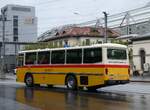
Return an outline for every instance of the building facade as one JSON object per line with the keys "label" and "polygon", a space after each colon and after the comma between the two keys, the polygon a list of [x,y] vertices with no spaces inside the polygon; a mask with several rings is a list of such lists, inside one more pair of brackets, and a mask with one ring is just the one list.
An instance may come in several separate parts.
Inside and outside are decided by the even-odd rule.
{"label": "building facade", "polygon": [[150,70],[150,48],[149,50],[150,42],[150,35],[145,35],[141,36],[137,38],[133,38],[132,40],[132,44],[131,44],[128,46],[132,49],[133,59],[133,71],[137,73],[134,74],[142,74],[145,70],[145,72],[149,72]]}
{"label": "building facade", "polygon": [[[83,27],[72,26],[68,27],[64,27],[60,29],[53,29],[46,32],[41,35],[38,39],[39,42],[51,42],[54,47],[62,47],[67,44],[69,46],[73,46],[88,45],[100,43],[103,43],[104,41],[104,35],[105,29],[102,27],[95,28],[91,27]],[[111,40],[119,36],[120,35],[116,32],[110,29],[107,30],[108,36],[108,42],[111,42]]]}
{"label": "building facade", "polygon": [[[11,5],[10,5],[6,5],[1,9],[4,13],[5,17],[5,42],[32,42],[36,41],[37,37],[37,17],[35,15],[35,8],[30,6]],[[9,59],[11,60],[5,60],[5,63],[7,70],[15,67],[16,60],[15,57],[16,53],[23,47],[21,45],[9,44],[5,44],[5,54],[7,58],[7,59],[11,58]],[[1,21],[0,23],[0,41],[2,41],[2,34],[3,28],[2,30],[3,25]],[[12,62],[9,62],[10,61]]]}

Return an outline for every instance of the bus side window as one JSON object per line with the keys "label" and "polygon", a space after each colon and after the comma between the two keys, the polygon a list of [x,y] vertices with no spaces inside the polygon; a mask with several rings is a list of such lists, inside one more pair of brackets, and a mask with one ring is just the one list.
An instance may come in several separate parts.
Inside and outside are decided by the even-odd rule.
{"label": "bus side window", "polygon": [[38,64],[49,64],[50,62],[49,63],[50,59],[50,52],[48,51],[44,51],[42,52],[38,52]]}
{"label": "bus side window", "polygon": [[72,50],[67,50],[67,63],[70,64],[78,64],[82,63],[82,49],[74,49]]}
{"label": "bus side window", "polygon": [[25,64],[27,65],[32,64],[36,64],[36,52],[32,52],[30,53],[26,53],[25,58]]}
{"label": "bus side window", "polygon": [[84,49],[84,54],[83,63],[93,63],[102,62],[102,49],[100,48],[88,48]]}
{"label": "bus side window", "polygon": [[56,51],[52,51],[51,58],[51,64],[64,64],[65,62],[65,50],[54,50]]}

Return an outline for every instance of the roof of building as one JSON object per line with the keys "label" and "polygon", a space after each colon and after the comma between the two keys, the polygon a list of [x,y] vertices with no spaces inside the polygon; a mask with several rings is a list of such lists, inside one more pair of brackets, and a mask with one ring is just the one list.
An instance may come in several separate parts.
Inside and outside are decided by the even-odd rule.
{"label": "roof of building", "polygon": [[123,35],[116,38],[117,39],[131,39],[139,37],[139,35],[137,34],[131,34],[127,35]]}
{"label": "roof of building", "polygon": [[[60,38],[65,37],[104,37],[105,28],[101,27],[96,28],[92,27],[84,27],[70,26],[70,27],[58,29],[53,29],[48,31],[41,35],[38,39],[38,41],[47,41]],[[112,38],[115,38],[121,35],[115,31],[111,29],[108,29],[107,32],[108,32],[108,36]]]}
{"label": "roof of building", "polygon": [[150,40],[150,33],[146,33],[146,34],[136,37],[131,39],[133,41],[139,41],[146,40]]}

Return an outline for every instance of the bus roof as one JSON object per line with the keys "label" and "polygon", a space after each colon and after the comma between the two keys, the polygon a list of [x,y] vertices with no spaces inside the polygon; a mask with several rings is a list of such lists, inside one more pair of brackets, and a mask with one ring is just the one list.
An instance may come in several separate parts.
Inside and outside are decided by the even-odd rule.
{"label": "bus roof", "polygon": [[106,47],[119,48],[127,48],[127,46],[121,44],[109,43],[106,43],[102,44],[96,44],[88,46],[80,46],[70,47],[64,48],[66,47],[62,48],[50,48],[40,49],[30,50],[20,51],[19,53],[33,52],[45,51],[56,50],[63,50],[68,49],[66,50],[73,49],[77,49],[84,48],[88,48],[101,47]]}

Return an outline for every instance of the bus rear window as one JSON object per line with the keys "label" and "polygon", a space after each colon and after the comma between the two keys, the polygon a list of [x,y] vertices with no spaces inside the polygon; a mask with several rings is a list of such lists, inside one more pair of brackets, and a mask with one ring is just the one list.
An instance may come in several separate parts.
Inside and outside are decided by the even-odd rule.
{"label": "bus rear window", "polygon": [[110,59],[123,60],[127,59],[127,54],[125,49],[107,49],[107,58]]}

